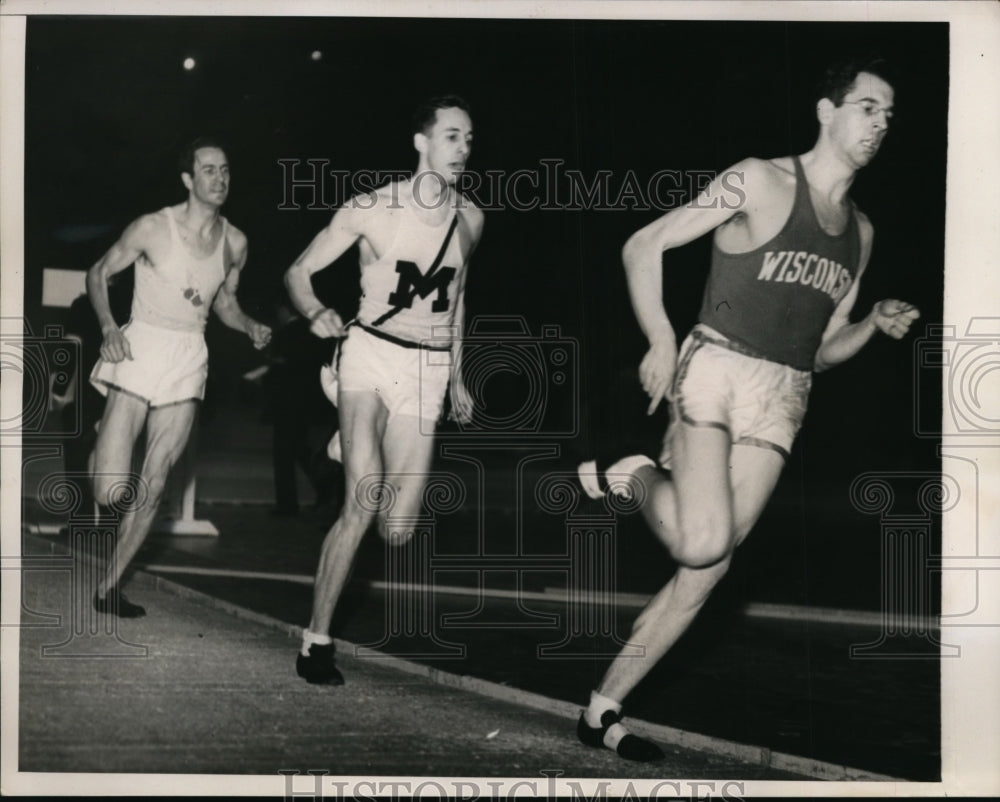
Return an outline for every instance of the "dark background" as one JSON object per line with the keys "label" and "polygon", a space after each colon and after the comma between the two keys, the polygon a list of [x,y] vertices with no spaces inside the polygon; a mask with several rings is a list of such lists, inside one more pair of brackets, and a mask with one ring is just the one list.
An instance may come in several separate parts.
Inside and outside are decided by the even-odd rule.
{"label": "dark background", "polygon": [[[777,493],[730,581],[756,599],[879,608],[879,522],[852,509],[847,488],[863,471],[939,471],[936,441],[914,436],[914,408],[937,420],[941,376],[914,371],[915,340],[942,315],[948,56],[947,24],[891,24],[235,18],[30,18],[27,28],[25,192],[25,312],[30,322],[61,322],[62,311],[40,309],[42,267],[89,268],[135,216],[185,199],[175,162],[180,146],[198,134],[213,133],[227,142],[233,178],[225,213],[251,240],[240,299],[247,311],[267,320],[284,271],[329,218],[329,210],[278,211],[284,189],[280,159],[328,159],[332,168],[347,170],[411,170],[416,161],[409,132],[410,113],[420,99],[445,91],[460,92],[472,105],[475,134],[470,170],[541,170],[540,159],[561,159],[587,177],[610,169],[612,197],[630,169],[642,185],[658,170],[719,171],[745,156],[772,157],[807,151],[816,139],[813,86],[824,64],[849,52],[874,49],[894,62],[902,75],[896,94],[897,117],[877,159],[858,176],[851,195],[875,224],[875,247],[856,308],[858,318],[882,297],[906,298],[924,312],[914,334],[900,345],[879,335],[857,358],[816,378],[809,414]],[[533,335],[551,323],[578,344],[580,429],[575,436],[554,438],[567,470],[601,437],[645,431],[657,439],[667,423],[663,414],[647,420],[635,372],[646,347],[629,305],[618,252],[627,236],[661,212],[623,209],[614,211],[490,211],[467,286],[468,315],[523,315]],[[664,285],[668,312],[680,336],[694,323],[708,266],[708,237],[670,254]],[[259,359],[244,338],[213,322],[208,333],[212,357],[211,397],[217,411],[236,403],[237,377]],[[623,590],[654,590],[670,569],[659,547],[632,518],[622,528],[636,533],[622,558]],[[358,299],[357,267],[350,254],[318,281],[320,294],[348,315]],[[521,389],[518,377],[504,374],[483,385],[485,399],[501,410]],[[180,66],[188,55],[198,61],[192,72]],[[538,538],[544,538],[546,516],[538,514]]]}

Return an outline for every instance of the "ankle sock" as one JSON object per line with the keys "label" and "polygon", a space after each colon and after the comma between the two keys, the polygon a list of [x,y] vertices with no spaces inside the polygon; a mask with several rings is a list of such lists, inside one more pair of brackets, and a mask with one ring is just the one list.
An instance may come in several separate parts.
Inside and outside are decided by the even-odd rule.
{"label": "ankle sock", "polygon": [[314,633],[307,629],[303,631],[303,641],[301,649],[301,655],[309,657],[309,649],[312,644],[322,645],[327,645],[333,642],[332,638],[328,635],[322,635]]}
{"label": "ankle sock", "polygon": [[[617,480],[619,483],[622,479],[623,475],[632,476],[640,467],[647,466],[656,467],[656,463],[648,456],[640,454],[627,456],[608,466],[605,472],[606,479],[609,483]],[[626,491],[618,490],[619,494]]]}
{"label": "ankle sock", "polygon": [[601,719],[603,715],[607,710],[611,710],[616,713],[621,713],[622,704],[598,693],[597,691],[592,691],[590,703],[585,713],[585,719],[588,725],[592,727],[603,727]]}

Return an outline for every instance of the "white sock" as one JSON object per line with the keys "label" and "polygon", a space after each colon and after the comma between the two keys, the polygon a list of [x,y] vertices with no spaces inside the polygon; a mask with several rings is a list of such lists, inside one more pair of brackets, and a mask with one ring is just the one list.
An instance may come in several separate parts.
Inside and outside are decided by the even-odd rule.
{"label": "white sock", "polygon": [[594,727],[600,727],[602,714],[608,710],[612,710],[616,713],[620,713],[622,707],[621,703],[602,695],[592,690],[590,704],[585,712],[585,718],[589,726]]}
{"label": "white sock", "polygon": [[304,656],[309,656],[309,649],[312,644],[325,645],[332,643],[332,638],[328,635],[323,635],[317,634],[305,629],[303,632],[303,642],[300,653]]}
{"label": "white sock", "polygon": [[644,466],[656,467],[656,463],[650,458],[644,455],[633,455],[622,458],[605,470],[605,479],[611,487],[611,493],[620,496],[630,495],[630,491],[623,481],[625,477],[630,477],[640,468]]}
{"label": "white sock", "polygon": [[603,742],[606,747],[612,750],[616,750],[619,742],[629,733],[620,723],[616,723],[609,727],[603,738]]}
{"label": "white sock", "polygon": [[652,459],[644,455],[638,454],[628,456],[621,459],[607,468],[605,472],[606,476],[623,475],[630,475],[643,466],[651,466],[655,468],[656,464]]}

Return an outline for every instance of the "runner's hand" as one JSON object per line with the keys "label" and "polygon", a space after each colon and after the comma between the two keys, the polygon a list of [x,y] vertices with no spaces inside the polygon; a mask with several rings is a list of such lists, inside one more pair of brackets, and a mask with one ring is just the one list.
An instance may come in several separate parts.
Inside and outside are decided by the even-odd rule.
{"label": "runner's hand", "polygon": [[321,311],[311,318],[310,331],[316,336],[322,338],[331,338],[343,336],[344,328],[343,322],[339,315],[332,309],[326,308]]}
{"label": "runner's hand", "polygon": [[640,364],[639,371],[639,376],[643,389],[651,400],[650,404],[647,410],[647,415],[651,415],[656,409],[663,398],[670,400],[669,392],[675,369],[677,356],[676,345],[670,340],[657,340],[652,345]]}
{"label": "runner's hand", "polygon": [[107,362],[114,363],[120,362],[126,359],[133,360],[129,343],[122,331],[116,326],[114,327],[109,327],[103,331],[104,336],[100,351],[101,358]]}
{"label": "runner's hand", "polygon": [[260,350],[267,346],[271,339],[272,330],[267,326],[256,321],[250,320],[247,326],[247,333],[256,349]]}
{"label": "runner's hand", "polygon": [[919,310],[914,306],[906,302],[894,299],[886,299],[875,304],[872,313],[873,322],[879,330],[896,339],[901,339],[907,334],[913,321],[920,316]]}

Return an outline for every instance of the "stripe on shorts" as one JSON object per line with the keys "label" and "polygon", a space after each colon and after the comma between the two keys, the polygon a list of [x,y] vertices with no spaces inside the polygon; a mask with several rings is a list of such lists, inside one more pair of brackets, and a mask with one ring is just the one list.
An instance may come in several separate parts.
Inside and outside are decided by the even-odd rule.
{"label": "stripe on shorts", "polygon": [[93,381],[99,383],[109,389],[113,389],[123,394],[136,399],[148,405],[150,404],[150,400],[132,391],[99,377],[95,377]]}
{"label": "stripe on shorts", "polygon": [[722,431],[729,435],[732,441],[732,435],[728,426],[722,423],[713,421],[700,421],[690,418],[687,414],[682,412],[681,417],[682,422],[688,425],[700,428],[714,428]]}
{"label": "stripe on shorts", "polygon": [[[692,419],[686,411],[684,405],[683,394],[680,389],[695,353],[702,348],[703,344],[711,341],[702,335],[693,337],[693,344],[685,354],[677,368],[676,376],[674,385],[677,392],[675,400],[680,420],[687,425],[699,427],[716,428],[726,433],[732,441],[732,435],[728,424],[716,421],[705,421]],[[701,334],[696,329],[692,334]]]}
{"label": "stripe on shorts", "polygon": [[196,397],[187,398],[155,405],[150,404],[150,409],[158,409],[190,402],[201,402],[203,399]]}
{"label": "stripe on shorts", "polygon": [[772,450],[778,453],[787,461],[790,455],[786,449],[770,441],[750,436],[746,436],[735,442],[734,444],[750,446]]}

